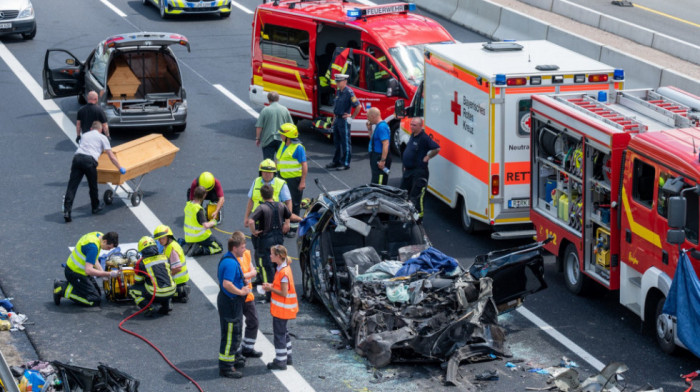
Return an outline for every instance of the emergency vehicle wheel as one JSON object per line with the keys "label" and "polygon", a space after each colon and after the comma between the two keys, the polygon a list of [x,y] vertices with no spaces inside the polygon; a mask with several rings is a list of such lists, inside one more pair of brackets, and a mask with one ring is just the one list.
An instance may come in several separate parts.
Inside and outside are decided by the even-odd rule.
{"label": "emergency vehicle wheel", "polygon": [[674,338],[674,325],[671,316],[662,312],[666,298],[662,297],[657,302],[654,322],[655,320],[655,333],[656,339],[662,351],[668,354],[673,354],[678,351],[678,347],[675,343]]}
{"label": "emergency vehicle wheel", "polygon": [[168,15],[166,14],[165,9],[165,2],[166,4],[167,0],[160,0],[159,3],[159,12],[160,16],[162,19],[166,19]]}
{"label": "emergency vehicle wheel", "polygon": [[588,286],[587,277],[581,272],[578,254],[576,248],[573,244],[568,244],[563,257],[564,269],[564,276],[565,284],[568,290],[577,295],[583,295],[587,292]]}
{"label": "emergency vehicle wheel", "polygon": [[303,298],[309,303],[315,303],[316,301],[315,290],[313,284],[311,273],[309,270],[311,268],[307,265],[302,266],[302,282]]}
{"label": "emergency vehicle wheel", "polygon": [[132,194],[130,199],[133,207],[134,206],[135,207],[139,205],[141,201],[143,196],[143,193],[140,189]]}
{"label": "emergency vehicle wheel", "polygon": [[461,224],[463,228],[468,234],[472,234],[476,232],[478,222],[471,218],[469,214],[467,204],[462,197],[460,200],[460,207],[459,205],[460,210]]}
{"label": "emergency vehicle wheel", "polygon": [[104,192],[103,198],[104,202],[106,205],[110,205],[114,202],[113,201],[114,192],[110,189]]}

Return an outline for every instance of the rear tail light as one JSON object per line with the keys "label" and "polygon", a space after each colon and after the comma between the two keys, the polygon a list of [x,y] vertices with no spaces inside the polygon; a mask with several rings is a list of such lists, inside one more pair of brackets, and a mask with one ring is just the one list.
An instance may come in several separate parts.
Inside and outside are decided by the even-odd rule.
{"label": "rear tail light", "polygon": [[526,85],[527,83],[527,78],[522,77],[520,78],[508,78],[506,82],[507,86],[519,86]]}
{"label": "rear tail light", "polygon": [[593,74],[588,76],[588,81],[591,82],[607,82],[608,80],[608,74]]}
{"label": "rear tail light", "polygon": [[491,192],[494,197],[500,193],[500,182],[499,175],[493,175],[491,178]]}

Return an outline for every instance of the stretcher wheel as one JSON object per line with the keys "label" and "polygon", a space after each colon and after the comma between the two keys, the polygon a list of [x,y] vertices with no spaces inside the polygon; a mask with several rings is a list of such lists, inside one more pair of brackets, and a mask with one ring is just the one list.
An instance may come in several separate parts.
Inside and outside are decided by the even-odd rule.
{"label": "stretcher wheel", "polygon": [[113,202],[113,198],[114,194],[113,190],[109,189],[110,190],[106,190],[104,193],[103,199],[106,205],[111,205]]}
{"label": "stretcher wheel", "polygon": [[131,202],[134,207],[138,206],[141,202],[143,196],[143,192],[140,190],[139,190],[131,194]]}

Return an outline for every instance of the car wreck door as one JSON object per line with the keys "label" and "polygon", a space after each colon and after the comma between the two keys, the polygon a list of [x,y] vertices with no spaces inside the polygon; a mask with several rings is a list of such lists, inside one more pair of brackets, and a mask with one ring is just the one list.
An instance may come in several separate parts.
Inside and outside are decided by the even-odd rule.
{"label": "car wreck door", "polygon": [[43,70],[42,74],[44,99],[72,96],[79,94],[82,86],[82,80],[81,63],[74,55],[67,51],[62,49],[50,49],[46,51]]}

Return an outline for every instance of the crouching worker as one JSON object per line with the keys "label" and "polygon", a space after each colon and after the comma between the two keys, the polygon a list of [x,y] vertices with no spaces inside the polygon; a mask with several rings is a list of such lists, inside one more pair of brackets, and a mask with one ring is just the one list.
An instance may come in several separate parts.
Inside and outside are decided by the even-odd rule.
{"label": "crouching worker", "polygon": [[193,200],[188,202],[184,210],[184,224],[185,242],[189,244],[188,253],[193,256],[210,255],[222,252],[222,246],[212,234],[210,228],[217,226],[217,221],[213,219],[208,222],[207,215],[202,206],[202,203],[206,192],[205,188],[201,186],[196,186],[193,196]]}
{"label": "crouching worker", "polygon": [[187,303],[190,287],[186,284],[189,280],[189,274],[187,268],[186,258],[182,248],[175,238],[171,229],[166,225],[160,225],[154,231],[153,238],[158,241],[163,248],[163,253],[167,258],[170,264],[170,269],[173,280],[177,286],[176,292],[173,297],[173,301],[178,302]]}
{"label": "crouching worker", "polygon": [[271,293],[270,311],[273,318],[273,326],[274,344],[276,355],[274,360],[266,365],[269,370],[286,370],[288,365],[292,365],[292,347],[287,327],[287,321],[291,319],[295,319],[298,312],[298,304],[291,267],[291,259],[287,257],[287,249],[281,245],[276,245],[271,248],[270,260],[277,266],[274,280],[272,284],[267,283],[263,284],[263,289]]}
{"label": "crouching worker", "polygon": [[84,306],[99,306],[101,302],[101,292],[95,277],[108,278],[117,277],[118,271],[104,271],[98,261],[98,257],[101,250],[109,251],[118,245],[118,235],[115,231],[104,234],[98,232],[92,232],[82,236],[71,253],[66,263],[65,270],[66,281],[54,280],[54,287],[53,298],[56,305],[60,305],[60,299],[64,297]]}
{"label": "crouching worker", "polygon": [[[172,309],[171,300],[176,290],[176,285],[172,278],[170,270],[170,265],[165,255],[159,254],[157,246],[154,240],[151,237],[145,236],[138,241],[138,250],[141,254],[142,258],[136,263],[135,270],[135,283],[129,290],[129,296],[134,299],[136,305],[142,308],[146,307],[149,303],[155,292],[155,298],[152,305],[145,312],[145,316],[152,316],[156,311],[160,314],[168,314]],[[148,276],[144,275],[144,272],[148,274]]]}

